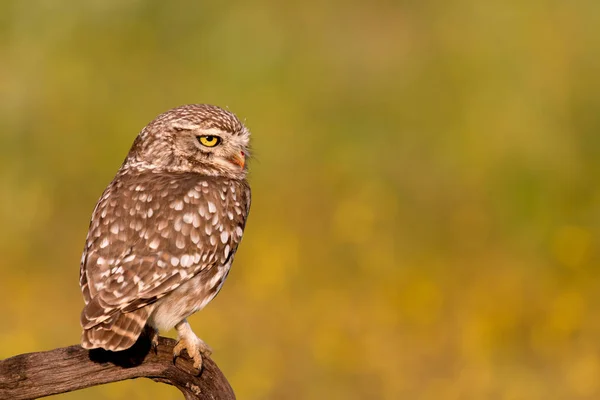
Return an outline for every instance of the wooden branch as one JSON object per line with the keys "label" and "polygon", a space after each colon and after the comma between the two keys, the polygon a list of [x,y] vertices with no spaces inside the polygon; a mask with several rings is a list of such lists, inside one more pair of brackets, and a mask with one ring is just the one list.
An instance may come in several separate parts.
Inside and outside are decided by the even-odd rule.
{"label": "wooden branch", "polygon": [[172,339],[160,337],[156,352],[151,348],[149,339],[143,337],[131,348],[121,352],[112,352],[99,349],[88,351],[78,345],[41,352],[22,354],[0,361],[0,399],[10,399],[17,400],[37,398],[72,391],[103,384],[142,377],[169,384],[178,388],[188,400],[218,399],[223,400],[235,399],[234,392],[226,379],[215,363],[208,357],[203,357],[203,366],[201,374],[197,376],[190,360],[187,355],[177,358],[175,366],[173,362],[173,348],[176,342]]}

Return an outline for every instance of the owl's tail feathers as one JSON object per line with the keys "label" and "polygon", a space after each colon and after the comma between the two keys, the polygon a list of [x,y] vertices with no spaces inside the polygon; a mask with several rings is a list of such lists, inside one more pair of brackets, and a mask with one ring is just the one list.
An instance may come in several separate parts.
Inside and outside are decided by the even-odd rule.
{"label": "owl's tail feathers", "polygon": [[82,324],[84,328],[81,341],[82,347],[87,349],[100,348],[112,351],[119,351],[124,350],[130,347],[136,342],[144,327],[149,316],[147,309],[141,308],[134,311],[125,313],[118,311],[107,319],[95,325],[88,327],[83,322],[85,317],[82,313]]}

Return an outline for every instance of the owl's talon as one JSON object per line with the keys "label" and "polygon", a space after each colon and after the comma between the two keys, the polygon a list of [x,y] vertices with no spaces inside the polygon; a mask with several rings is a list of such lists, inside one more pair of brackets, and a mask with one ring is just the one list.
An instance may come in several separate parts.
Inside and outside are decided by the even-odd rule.
{"label": "owl's talon", "polygon": [[201,371],[203,362],[202,357],[205,347],[209,347],[205,343],[198,338],[195,338],[198,340],[188,340],[188,338],[181,338],[177,343],[173,350],[173,363],[175,363],[177,358],[181,355],[181,350],[186,350],[189,356],[193,361],[193,367],[198,370],[198,374]]}
{"label": "owl's talon", "polygon": [[151,348],[154,353],[154,354],[158,354],[158,333],[156,333],[151,339]]}

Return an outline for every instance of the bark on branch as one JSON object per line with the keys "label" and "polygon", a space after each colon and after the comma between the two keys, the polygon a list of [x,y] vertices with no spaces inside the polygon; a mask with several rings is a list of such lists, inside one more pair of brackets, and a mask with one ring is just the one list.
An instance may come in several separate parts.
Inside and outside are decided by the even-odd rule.
{"label": "bark on branch", "polygon": [[174,366],[172,357],[175,340],[160,337],[156,354],[151,348],[149,339],[142,337],[132,348],[121,352],[111,352],[98,349],[89,351],[77,345],[41,352],[22,354],[0,361],[0,399],[32,399],[72,391],[103,384],[142,377],[175,386],[183,393],[186,399],[210,399],[231,400],[235,398],[232,388],[215,363],[205,356],[201,374],[197,376],[190,360],[186,355],[180,356]]}

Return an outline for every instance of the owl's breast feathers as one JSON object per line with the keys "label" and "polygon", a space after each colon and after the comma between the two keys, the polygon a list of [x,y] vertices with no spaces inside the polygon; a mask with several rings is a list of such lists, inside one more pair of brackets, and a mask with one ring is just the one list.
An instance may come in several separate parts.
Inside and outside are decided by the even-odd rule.
{"label": "owl's breast feathers", "polygon": [[[93,213],[81,265],[80,282],[86,306],[80,316],[84,331],[104,324],[106,329],[117,329],[113,325],[117,316],[138,310],[153,303],[180,287],[202,271],[228,264],[241,240],[250,205],[250,189],[246,181],[184,173],[156,173],[149,171],[128,170],[118,174],[102,195]],[[130,325],[135,323],[143,325],[148,317],[141,312],[140,316],[127,321]]]}

